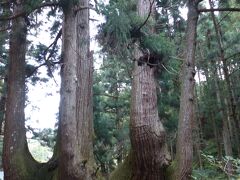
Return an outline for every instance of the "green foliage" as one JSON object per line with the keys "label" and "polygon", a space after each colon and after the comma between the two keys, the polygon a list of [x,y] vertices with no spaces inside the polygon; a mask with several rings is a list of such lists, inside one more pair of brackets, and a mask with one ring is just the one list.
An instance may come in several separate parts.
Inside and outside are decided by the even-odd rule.
{"label": "green foliage", "polygon": [[46,128],[42,130],[39,130],[28,127],[29,130],[31,130],[31,132],[33,135],[32,139],[36,140],[43,146],[45,146],[53,149],[54,146],[56,142],[56,132],[57,134],[56,130],[55,130],[48,128],[46,130]]}
{"label": "green foliage", "polygon": [[[221,180],[228,179],[229,176],[230,178],[231,179],[236,179],[240,178],[240,161],[239,159],[235,159],[231,157],[225,157],[221,160],[220,160],[213,156],[202,153],[203,158],[204,162],[204,166],[203,169],[194,169],[193,172],[192,178],[197,180],[198,179],[223,179]],[[227,172],[226,167],[229,162],[230,164],[230,161],[233,167],[233,172],[230,174]]]}
{"label": "green foliage", "polygon": [[94,74],[94,128],[95,132],[94,151],[97,163],[101,169],[102,174],[110,173],[114,169],[116,165],[123,161],[127,153],[130,144],[128,135],[129,131],[128,129],[129,119],[129,105],[130,96],[129,85],[130,81],[126,74],[125,65],[121,62],[117,58],[109,56],[104,61],[100,71]]}
{"label": "green foliage", "polygon": [[163,34],[153,34],[151,35],[150,35],[143,37],[142,44],[141,44],[143,48],[149,49],[150,51],[151,52],[155,54],[159,54],[165,57],[170,56],[172,54],[173,46],[170,40]]}
{"label": "green foliage", "polygon": [[29,13],[33,11],[32,10],[40,5],[43,1],[44,0],[33,0],[35,1],[29,0],[25,0],[24,5],[24,10]]}
{"label": "green foliage", "polygon": [[103,47],[103,52],[107,52],[118,56],[123,58],[121,59],[132,58],[132,47],[135,42],[140,42],[140,48],[144,51],[149,50],[152,56],[163,57],[168,57],[172,52],[172,43],[163,30],[162,33],[158,34],[151,32],[156,28],[155,17],[148,17],[148,13],[145,17],[138,16],[136,10],[136,1],[126,1],[120,0],[116,1],[112,0],[109,4],[105,6],[101,5],[100,12],[106,17],[106,22],[100,25],[99,30],[98,40]]}
{"label": "green foliage", "polygon": [[30,139],[28,142],[29,149],[31,153],[35,160],[37,160],[39,162],[47,162],[51,157],[53,152],[52,149],[46,146],[43,146],[41,141],[35,140]]}
{"label": "green foliage", "polygon": [[180,85],[179,76],[178,72],[180,72],[181,62],[178,60],[173,58],[166,61],[164,67],[167,69],[161,69],[163,70],[159,73],[158,80],[160,90],[158,92],[158,98],[159,114],[160,118],[163,122],[167,132],[169,138],[173,138],[171,136],[176,132],[177,128],[179,110],[180,98],[179,100],[180,94]]}
{"label": "green foliage", "polygon": [[129,154],[125,159],[124,162],[123,162],[112,172],[110,176],[110,180],[130,180],[132,176],[132,165],[133,161],[132,159],[132,155],[131,150]]}
{"label": "green foliage", "polygon": [[[126,49],[131,37],[131,36],[130,32],[132,28],[132,23],[131,18],[133,18],[133,12],[128,10],[134,9],[135,4],[133,2],[135,1],[126,1],[120,0],[118,1],[110,1],[109,5],[103,6],[102,6],[100,10],[102,14],[106,17],[106,23],[103,23],[100,27],[100,34],[98,38],[99,42],[102,44],[106,52],[110,49],[114,50],[115,53],[122,52],[121,49],[122,48]],[[135,25],[136,21],[134,21]],[[136,18],[133,19],[136,20]]]}

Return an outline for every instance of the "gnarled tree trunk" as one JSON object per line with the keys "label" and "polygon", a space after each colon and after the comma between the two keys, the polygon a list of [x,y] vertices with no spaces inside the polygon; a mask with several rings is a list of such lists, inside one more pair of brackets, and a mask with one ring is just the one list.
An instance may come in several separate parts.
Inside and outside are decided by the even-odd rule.
{"label": "gnarled tree trunk", "polygon": [[[132,179],[137,180],[144,180],[142,179],[154,180],[165,179],[165,170],[168,165],[170,160],[170,156],[167,147],[166,140],[166,136],[164,128],[160,120],[158,115],[157,98],[155,75],[156,67],[151,67],[146,64],[140,65],[139,66],[137,62],[142,55],[141,51],[136,47],[135,59],[137,60],[134,65],[132,86],[131,101],[130,129],[130,134],[133,156],[133,172]],[[146,18],[150,10],[150,0],[138,0],[138,13],[141,17]]]}

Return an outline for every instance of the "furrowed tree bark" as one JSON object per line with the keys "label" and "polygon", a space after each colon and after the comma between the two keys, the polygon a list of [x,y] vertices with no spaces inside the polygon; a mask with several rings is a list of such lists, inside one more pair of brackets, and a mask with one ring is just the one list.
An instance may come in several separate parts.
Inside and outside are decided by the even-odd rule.
{"label": "furrowed tree bark", "polygon": [[196,0],[188,0],[188,16],[187,23],[186,40],[185,57],[185,61],[183,62],[182,77],[182,81],[180,103],[180,107],[178,128],[176,158],[177,163],[176,166],[175,178],[179,180],[191,179],[192,166],[193,152],[192,132],[193,128],[194,108],[194,88],[195,84],[194,80],[195,72],[195,57],[196,43],[197,29],[198,13],[197,6],[200,1]]}
{"label": "furrowed tree bark", "polygon": [[[24,17],[18,17],[12,21],[12,24],[10,38],[10,47],[9,58],[7,82],[7,89],[6,112],[4,135],[3,162],[4,174],[4,180],[19,180],[32,179],[35,171],[38,167],[38,163],[33,159],[28,149],[26,138],[25,121],[25,116],[24,112],[25,104],[25,58],[27,41],[26,40],[27,28]],[[22,11],[23,5],[20,1],[14,5],[14,14],[16,14],[20,11]]]}
{"label": "furrowed tree bark", "polygon": [[[158,116],[157,97],[155,77],[154,74],[156,70],[156,67],[151,67],[146,64],[139,66],[137,62],[142,54],[140,50],[136,47],[135,50],[135,57],[136,61],[134,65],[132,85],[131,102],[130,127],[130,137],[131,141],[133,158],[133,162],[132,179],[135,180],[161,180],[165,179],[165,170],[169,163],[170,159],[170,155],[167,149],[166,138],[166,134],[163,126]],[[150,10],[150,0],[138,0],[138,14],[142,17],[146,17]]]}
{"label": "furrowed tree bark", "polygon": [[59,175],[58,179],[65,180],[88,180],[92,179],[91,175],[93,174],[93,153],[92,140],[93,134],[92,111],[92,79],[93,67],[92,56],[89,50],[89,10],[87,9],[73,10],[78,6],[84,6],[88,7],[89,3],[88,0],[76,1],[72,0],[67,2],[67,6],[64,6],[63,35],[62,61],[61,76],[62,80],[61,87],[60,114],[60,162]]}
{"label": "furrowed tree bark", "polygon": [[[78,137],[80,152],[80,161],[85,163],[85,175],[84,179],[93,179],[89,176],[93,175],[94,162],[93,151],[93,139],[94,135],[93,124],[93,89],[92,91],[93,85],[93,51],[90,52],[90,45],[89,22],[89,9],[82,9],[77,12],[77,48],[78,52],[77,63],[77,75],[78,79],[77,94],[77,112],[78,128],[77,126],[78,132]],[[80,0],[80,7],[89,7],[89,0]]]}

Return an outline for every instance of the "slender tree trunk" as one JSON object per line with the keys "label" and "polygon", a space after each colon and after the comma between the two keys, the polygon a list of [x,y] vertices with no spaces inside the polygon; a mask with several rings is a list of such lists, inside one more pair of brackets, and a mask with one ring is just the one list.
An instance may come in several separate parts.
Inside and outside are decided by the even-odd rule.
{"label": "slender tree trunk", "polygon": [[[211,61],[210,67],[212,72],[210,76],[207,76],[208,85],[210,81],[209,78],[211,77],[213,81],[212,84],[211,91],[216,93],[216,97],[215,95],[216,101],[216,112],[219,112],[220,116],[220,120],[222,121],[222,136],[225,153],[226,156],[232,156],[232,152],[231,135],[232,134],[231,131],[232,131],[231,124],[229,124],[228,119],[229,119],[229,115],[226,108],[223,107],[226,106],[226,102],[223,100],[221,99],[225,99],[221,96],[221,93],[219,81],[219,77],[221,77],[221,73],[219,76],[218,71],[218,66],[219,66],[217,62]],[[213,113],[215,112],[212,112],[213,125],[214,124],[215,124],[214,116]]]}
{"label": "slender tree trunk", "polygon": [[[199,166],[201,170],[203,167],[203,165],[201,155],[201,144],[203,139],[202,138],[202,125],[200,117],[198,97],[202,98],[201,97],[201,87],[200,87],[199,93],[198,95],[197,90],[195,90],[195,100],[196,98],[195,105],[195,109],[196,107],[194,119],[195,121],[193,122],[194,126],[193,128],[194,132],[193,135],[194,135],[193,139],[195,140],[195,143],[194,143],[197,155]],[[202,85],[201,84],[199,80],[199,87],[200,86]],[[198,70],[198,74],[199,76],[199,72]],[[198,79],[200,80],[200,78]]]}
{"label": "slender tree trunk", "polygon": [[[18,17],[12,21],[12,25],[10,37],[10,46],[7,82],[7,92],[6,109],[6,113],[4,135],[3,166],[4,164],[4,180],[20,180],[31,179],[33,176],[34,170],[37,169],[37,164],[29,152],[26,139],[25,122],[25,116],[24,112],[25,104],[25,67],[26,41],[27,27],[25,21],[23,17]],[[22,9],[23,5],[18,1],[14,6],[14,14],[18,14]]]}
{"label": "slender tree trunk", "polygon": [[[212,67],[214,67],[213,74],[213,78],[214,84],[213,91],[216,92],[217,110],[219,111],[220,117],[222,121],[222,135],[223,143],[225,154],[225,156],[231,156],[233,155],[232,148],[230,133],[230,130],[228,122],[229,116],[228,112],[222,107],[224,107],[223,103],[225,103],[225,102],[221,100],[221,95],[219,83],[219,78],[218,76],[216,64],[212,63]],[[226,166],[226,171],[229,173],[233,172],[232,171],[232,165],[230,160],[229,162]]]}
{"label": "slender tree trunk", "polygon": [[[214,114],[216,114],[217,111],[218,113],[220,108],[219,107],[221,102],[218,102],[217,100],[217,105],[210,103],[210,106],[216,106],[216,109],[211,109],[210,112],[210,117],[212,124],[214,133],[214,137],[215,137],[218,154],[219,159],[223,158],[222,157],[222,139],[219,134],[219,129],[218,129]],[[218,90],[216,90],[215,79],[215,68],[216,70],[214,63],[212,63],[210,67],[210,69],[214,69],[210,72],[214,72],[210,74],[212,75],[210,76],[209,70],[208,66],[205,71],[207,83],[208,90],[208,93],[206,101],[208,101],[211,97],[212,99],[212,94]],[[223,121],[223,116],[220,116],[221,119],[219,120]],[[222,115],[223,115],[222,111],[221,114]],[[220,110],[220,111],[222,110],[223,112],[223,109]]]}
{"label": "slender tree trunk", "polygon": [[220,116],[223,122],[223,132],[222,137],[223,135],[223,141],[225,153],[226,156],[232,156],[232,148],[230,136],[228,124],[227,119],[227,113],[225,112],[224,111],[221,99],[219,86],[217,74],[215,72],[214,77],[214,82],[215,90],[216,94],[217,104],[220,114]]}
{"label": "slender tree trunk", "polygon": [[197,27],[198,15],[197,6],[200,1],[196,0],[188,0],[188,17],[187,24],[185,56],[185,62],[183,63],[182,78],[182,82],[180,102],[180,110],[178,127],[177,146],[177,167],[175,175],[176,179],[180,180],[191,179],[192,164],[193,154],[193,150],[192,133],[193,127],[192,127],[194,115],[193,116],[194,110],[194,88],[195,84],[194,80],[195,72],[195,55],[196,45]]}
{"label": "slender tree trunk", "polygon": [[[130,129],[130,135],[132,147],[133,155],[133,173],[132,180],[154,180],[165,179],[165,170],[169,163],[170,159],[170,155],[167,149],[166,136],[164,128],[158,116],[157,98],[156,85],[154,73],[156,71],[155,67],[152,68],[146,64],[139,66],[137,62],[135,62],[133,73],[131,101]],[[150,10],[150,1],[146,0],[138,0],[138,14],[142,17],[146,17]],[[142,54],[139,49],[136,48],[135,59],[139,59]]]}
{"label": "slender tree trunk", "polygon": [[92,79],[93,67],[92,56],[89,50],[89,8],[80,9],[76,13],[76,7],[88,7],[89,3],[88,0],[84,0],[77,2],[72,0],[67,3],[69,5],[64,7],[63,34],[63,47],[62,51],[63,55],[63,63],[61,71],[62,82],[61,87],[60,116],[60,158],[59,179],[64,180],[87,180],[92,179],[91,175],[93,174],[93,153],[92,140],[93,134],[92,111]]}
{"label": "slender tree trunk", "polygon": [[217,125],[214,114],[217,114],[213,112],[215,111],[211,111],[210,114],[211,112],[210,116],[213,128],[214,135],[216,143],[218,156],[218,159],[221,159],[223,154],[222,153],[222,147],[221,143],[222,145],[222,140],[219,134],[219,129],[218,131]]}

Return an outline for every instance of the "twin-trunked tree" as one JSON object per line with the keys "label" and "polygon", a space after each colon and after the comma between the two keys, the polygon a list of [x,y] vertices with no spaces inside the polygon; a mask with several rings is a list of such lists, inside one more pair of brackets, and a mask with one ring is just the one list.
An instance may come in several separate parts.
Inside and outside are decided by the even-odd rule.
{"label": "twin-trunked tree", "polygon": [[[131,136],[132,148],[134,153],[133,160],[134,165],[133,170],[133,179],[149,179],[153,180],[162,179],[167,179],[166,174],[166,170],[170,160],[166,145],[164,128],[158,117],[156,88],[154,72],[156,67],[152,67],[146,63],[144,66],[140,66],[136,62],[134,66],[133,77],[132,104],[131,105]],[[174,179],[190,179],[193,155],[192,130],[194,108],[194,86],[195,64],[196,33],[198,17],[198,6],[199,0],[188,1],[188,14],[184,58],[182,73],[182,82],[180,104],[180,110],[178,131],[176,168],[174,174]],[[138,0],[138,12],[140,16],[145,15],[150,11],[149,7],[151,7],[151,1]],[[140,57],[138,53],[137,61]]]}
{"label": "twin-trunked tree", "polygon": [[47,6],[57,6],[63,10],[63,26],[62,30],[63,34],[62,41],[63,46],[62,49],[61,75],[62,81],[61,90],[60,115],[58,141],[55,153],[52,159],[47,164],[40,164],[34,160],[28,150],[26,138],[24,109],[25,107],[25,92],[26,88],[25,83],[25,59],[27,47],[27,23],[26,19],[30,9],[25,9],[30,2],[22,0],[8,4],[12,7],[12,16],[1,19],[6,20],[11,20],[12,24],[11,28],[8,69],[6,113],[4,135],[4,153],[3,157],[4,167],[4,175],[6,180],[48,179],[60,179],[69,180],[92,179],[94,165],[92,147],[93,126],[92,121],[92,77],[93,69],[92,56],[89,50],[89,4],[88,0],[77,1],[73,0],[67,1],[63,0],[58,2],[37,2],[31,9],[36,9]]}
{"label": "twin-trunked tree", "polygon": [[[112,179],[121,179],[127,178],[140,180],[145,179],[155,180],[172,178],[173,179],[191,179],[192,160],[193,156],[192,129],[194,108],[194,86],[195,64],[196,33],[198,17],[198,5],[201,0],[187,1],[189,11],[188,14],[185,44],[184,59],[182,73],[182,78],[181,98],[178,133],[177,144],[177,151],[176,166],[169,177],[166,172],[171,160],[167,147],[166,140],[166,134],[163,125],[160,120],[158,115],[156,81],[155,74],[159,66],[164,55],[164,48],[167,44],[160,46],[156,54],[150,46],[146,46],[148,41],[151,36],[157,38],[154,26],[155,12],[155,1],[143,0],[137,0],[136,11],[141,20],[139,24],[133,24],[128,35],[133,39],[133,44],[130,40],[129,46],[133,52],[134,65],[132,75],[131,111],[130,118],[130,135],[132,148],[130,156],[124,164],[112,175]],[[121,171],[126,170],[125,166],[129,166],[132,170],[129,175],[123,176],[119,178]],[[117,15],[123,16],[120,8]],[[111,34],[112,26],[109,33],[114,37],[114,33]],[[112,21],[109,17],[108,21]],[[111,48],[109,52],[113,52]],[[106,26],[109,26],[107,21]]]}

